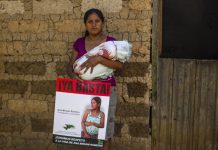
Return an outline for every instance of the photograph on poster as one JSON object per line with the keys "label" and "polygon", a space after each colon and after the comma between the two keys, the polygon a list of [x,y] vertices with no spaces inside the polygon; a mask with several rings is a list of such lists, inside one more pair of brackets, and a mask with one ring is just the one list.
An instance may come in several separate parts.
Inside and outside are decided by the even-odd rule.
{"label": "photograph on poster", "polygon": [[[109,103],[109,97],[107,96],[103,96],[87,95],[72,93],[56,92],[55,114],[54,127],[53,134],[69,136],[76,137],[81,137],[84,132],[82,126],[82,124],[87,124],[85,127],[88,132],[90,136],[86,136],[86,138],[93,138],[105,140],[106,128],[106,124],[108,109],[107,110]],[[103,125],[98,128],[94,126],[90,125],[94,122],[91,121],[96,121],[97,124],[99,121],[99,124],[103,122]],[[96,115],[98,116],[92,114],[93,109],[99,109],[99,115]],[[101,100],[100,104],[93,99]],[[85,123],[82,120],[83,118],[86,119]]]}
{"label": "photograph on poster", "polygon": [[92,98],[91,99],[91,109],[87,109],[84,114],[82,120],[81,125],[82,123],[82,137],[85,138],[89,138],[98,139],[98,136],[99,128],[104,128],[105,122],[105,115],[103,111],[101,109],[101,98],[99,97],[94,97]]}

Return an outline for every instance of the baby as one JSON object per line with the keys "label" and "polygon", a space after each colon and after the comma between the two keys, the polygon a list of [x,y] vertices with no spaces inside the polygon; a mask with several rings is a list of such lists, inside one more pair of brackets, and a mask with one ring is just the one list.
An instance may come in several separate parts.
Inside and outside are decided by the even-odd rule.
{"label": "baby", "polygon": [[84,55],[75,61],[74,65],[73,66],[74,72],[79,75],[80,78],[84,80],[92,80],[96,78],[100,78],[104,79],[111,75],[112,75],[114,70],[105,66],[101,64],[96,65],[94,68],[92,73],[91,74],[90,69],[86,72],[84,74],[85,68],[82,70],[81,71],[80,67],[90,56],[99,55],[108,59],[115,60],[117,60],[121,62],[126,62],[130,58],[132,51],[131,52],[132,45],[126,41],[108,41],[101,44],[89,51]]}

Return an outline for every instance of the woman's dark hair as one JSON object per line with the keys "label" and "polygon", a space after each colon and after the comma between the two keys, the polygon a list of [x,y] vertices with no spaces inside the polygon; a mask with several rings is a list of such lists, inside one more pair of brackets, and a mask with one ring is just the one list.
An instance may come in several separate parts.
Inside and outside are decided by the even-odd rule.
{"label": "woman's dark hair", "polygon": [[[95,14],[100,18],[103,23],[104,23],[104,16],[102,12],[101,11],[101,10],[94,8],[90,8],[92,9],[87,10],[84,15],[84,23],[86,23],[89,16],[94,13]],[[89,36],[87,35],[89,34],[87,30],[85,33],[85,36]]]}
{"label": "woman's dark hair", "polygon": [[93,98],[92,99],[93,101],[94,99],[97,104],[101,104],[101,98],[99,97],[95,97]]}

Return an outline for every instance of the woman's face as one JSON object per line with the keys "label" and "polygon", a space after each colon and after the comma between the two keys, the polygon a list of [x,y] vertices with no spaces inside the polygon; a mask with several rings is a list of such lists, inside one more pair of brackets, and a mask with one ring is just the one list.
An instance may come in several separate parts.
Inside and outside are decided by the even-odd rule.
{"label": "woman's face", "polygon": [[102,21],[98,16],[97,14],[93,13],[90,15],[89,16],[85,24],[86,28],[86,29],[89,33],[91,35],[97,35],[102,32],[103,28],[103,24],[104,25]]}
{"label": "woman's face", "polygon": [[92,109],[96,109],[100,106],[99,105],[95,100],[91,100],[91,105]]}

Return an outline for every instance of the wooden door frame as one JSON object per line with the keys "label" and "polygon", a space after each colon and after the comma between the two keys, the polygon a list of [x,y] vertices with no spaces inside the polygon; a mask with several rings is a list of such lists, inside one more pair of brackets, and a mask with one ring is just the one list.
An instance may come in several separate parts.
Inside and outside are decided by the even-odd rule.
{"label": "wooden door frame", "polygon": [[152,13],[153,11],[152,22],[152,64],[152,96],[151,100],[152,112],[151,118],[152,122],[151,133],[151,150],[157,150],[156,142],[158,133],[156,132],[158,131],[157,126],[157,112],[158,114],[157,105],[157,90],[158,84],[157,86],[158,76],[158,68],[159,56],[161,52],[162,44],[162,0],[153,0],[153,8]]}

